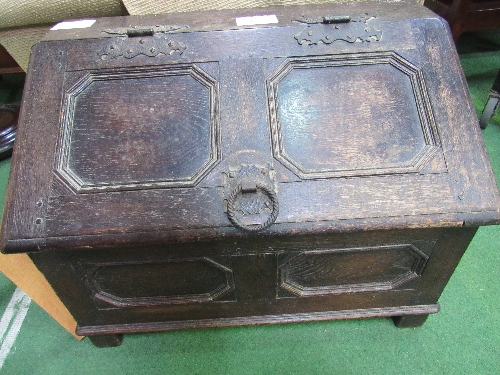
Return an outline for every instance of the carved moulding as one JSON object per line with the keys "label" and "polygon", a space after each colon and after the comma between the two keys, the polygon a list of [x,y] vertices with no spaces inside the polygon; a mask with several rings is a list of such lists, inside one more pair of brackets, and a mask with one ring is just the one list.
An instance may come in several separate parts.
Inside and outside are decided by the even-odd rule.
{"label": "carved moulding", "polygon": [[[377,52],[286,58],[266,79],[273,157],[302,179],[310,179],[407,173],[420,173],[440,151],[440,143],[430,102],[421,70],[395,52]],[[376,92],[378,82],[368,82],[367,75],[377,80],[380,72],[406,87],[399,92],[397,87],[390,87],[379,104],[377,94],[365,97],[356,90],[369,86]],[[376,116],[371,117],[365,131],[354,123],[360,120],[358,114],[377,110],[381,112],[385,122],[393,129],[381,130]],[[336,146],[337,139],[325,130],[327,141],[316,134],[324,126],[343,137],[342,145]],[[345,73],[351,71],[356,89],[350,90],[351,82],[345,81]],[[411,148],[407,147],[407,132],[413,133],[414,142]],[[327,126],[317,119],[317,113],[321,113]],[[318,160],[307,159],[316,154],[322,155]],[[345,150],[354,149],[347,158]],[[322,145],[326,151],[322,154],[318,151]],[[394,138],[395,130],[399,132],[398,138]],[[290,108],[295,108],[297,113],[291,113]],[[391,103],[397,103],[392,109]],[[343,105],[336,107],[340,101]]]}
{"label": "carved moulding", "polygon": [[[61,132],[59,138],[53,185],[57,194],[87,193],[92,192],[135,190],[176,187],[194,187],[220,162],[220,154],[218,112],[218,81],[195,64],[177,64],[170,66],[143,68],[129,68],[95,71],[88,72],[66,91],[63,107]],[[147,165],[136,170],[141,176],[136,176],[124,167],[123,176],[106,176],[106,163],[114,161],[105,158],[100,162],[88,158],[88,152],[96,149],[89,138],[84,136],[91,129],[108,128],[109,124],[105,122],[101,124],[88,123],[85,116],[80,116],[78,120],[82,122],[79,128],[75,128],[76,112],[100,100],[93,98],[94,90],[101,85],[111,82],[121,82],[119,89],[128,92],[127,87],[135,87],[139,84],[147,89],[149,80],[158,81],[163,79],[166,89],[171,79],[197,88],[198,92],[204,93],[202,100],[207,111],[203,115],[204,133],[190,143],[206,151],[198,156],[195,163],[179,155],[177,163],[190,162],[190,170],[167,170],[163,174],[154,169],[146,175],[143,171]],[[134,127],[143,128],[146,133],[150,132],[152,136],[148,138],[148,144],[162,146],[163,140],[154,134],[169,134],[169,121],[160,116],[155,117],[156,122],[154,126],[150,123],[143,123],[145,117],[138,114],[136,119],[121,128],[114,129],[116,142],[109,144],[111,149],[126,145],[136,140],[130,138],[138,132]],[[145,148],[136,148],[134,153],[124,156],[132,159],[128,162],[131,166],[152,156]],[[164,103],[168,96],[158,96],[158,110],[172,106],[172,102]],[[187,110],[194,111],[193,116],[200,118],[199,106],[193,104]],[[104,119],[113,117],[103,105],[105,112],[101,115]],[[186,108],[174,109],[173,110],[188,116]],[[182,145],[176,144],[167,147],[182,150]],[[167,166],[173,161],[165,159],[160,162]],[[186,138],[190,134],[187,129],[182,132]],[[83,166],[86,161],[95,167]],[[115,122],[114,127],[120,127],[120,122]],[[198,129],[200,124],[195,124],[192,128]],[[112,95],[119,96],[121,92],[116,92]],[[83,97],[83,104],[78,100]],[[139,108],[143,111],[149,108]],[[101,92],[107,91],[102,88]]]}
{"label": "carved moulding", "polygon": [[[86,274],[85,279],[86,284],[95,299],[117,307],[128,307],[194,303],[203,303],[224,300],[235,288],[232,270],[216,261],[206,257],[199,258],[175,259],[159,262],[122,262],[97,264]],[[130,273],[139,273],[141,277],[129,280]]]}
{"label": "carved moulding", "polygon": [[374,292],[395,289],[407,285],[411,281],[417,279],[422,273],[429,257],[411,243],[375,247],[321,250],[300,253],[287,259],[278,267],[279,281],[278,297],[298,296],[302,297],[361,292]]}

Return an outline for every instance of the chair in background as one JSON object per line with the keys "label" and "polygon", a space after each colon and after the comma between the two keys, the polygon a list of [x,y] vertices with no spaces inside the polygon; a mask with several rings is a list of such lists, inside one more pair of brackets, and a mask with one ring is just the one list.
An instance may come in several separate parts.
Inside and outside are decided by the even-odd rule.
{"label": "chair in background", "polygon": [[500,28],[500,0],[425,0],[424,5],[448,21],[452,34],[454,40],[457,41],[463,32],[474,31],[487,30],[496,28]]}
{"label": "chair in background", "polygon": [[500,106],[500,69],[490,91],[488,100],[483,110],[482,115],[480,121],[481,129],[485,129],[488,123],[491,119],[496,111]]}

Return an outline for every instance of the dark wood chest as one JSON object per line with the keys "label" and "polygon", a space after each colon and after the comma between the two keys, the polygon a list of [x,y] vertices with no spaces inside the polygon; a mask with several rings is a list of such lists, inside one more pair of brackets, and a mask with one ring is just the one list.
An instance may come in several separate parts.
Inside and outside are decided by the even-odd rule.
{"label": "dark wood chest", "polygon": [[421,6],[403,3],[353,4],[278,8],[100,19],[88,28],[53,31],[33,49],[23,102],[2,229],[2,252],[11,253],[27,252],[78,322],[78,334],[90,336],[97,346],[118,345],[122,333],[216,326],[389,316],[400,326],[418,326],[439,309],[437,300],[479,225],[499,223],[499,196],[457,56],[445,22]]}

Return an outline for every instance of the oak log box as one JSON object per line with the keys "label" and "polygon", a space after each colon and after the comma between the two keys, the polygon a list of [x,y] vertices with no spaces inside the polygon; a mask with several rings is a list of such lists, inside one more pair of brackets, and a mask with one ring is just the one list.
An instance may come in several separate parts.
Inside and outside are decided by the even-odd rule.
{"label": "oak log box", "polygon": [[28,253],[78,322],[77,334],[89,336],[97,346],[119,345],[123,333],[202,327],[389,316],[401,327],[418,326],[439,309],[438,299],[479,225],[499,223],[499,196],[457,54],[446,23],[421,5],[401,3],[359,3],[98,19],[91,27],[53,31],[32,49],[3,221],[2,252]]}

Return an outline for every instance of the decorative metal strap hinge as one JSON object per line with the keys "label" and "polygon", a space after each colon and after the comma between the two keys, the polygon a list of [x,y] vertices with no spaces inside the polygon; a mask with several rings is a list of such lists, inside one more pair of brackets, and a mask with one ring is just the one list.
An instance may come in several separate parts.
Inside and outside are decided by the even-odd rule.
{"label": "decorative metal strap hinge", "polygon": [[177,53],[181,56],[188,47],[181,42],[172,39],[170,33],[181,32],[189,26],[169,25],[158,25],[154,26],[136,26],[129,28],[120,28],[103,30],[102,33],[117,37],[111,39],[110,43],[103,48],[99,53],[101,60],[109,60],[120,57],[130,59],[140,55],[151,57],[162,55],[168,56]]}
{"label": "decorative metal strap hinge", "polygon": [[224,200],[226,204],[225,208],[228,218],[233,225],[241,229],[248,231],[259,231],[268,228],[276,221],[279,211],[277,195],[277,185],[274,180],[274,171],[269,164],[265,167],[253,165],[242,165],[240,168],[224,173]]}
{"label": "decorative metal strap hinge", "polygon": [[345,16],[327,16],[307,18],[303,16],[293,20],[300,23],[307,24],[307,27],[294,36],[297,42],[302,45],[316,45],[321,43],[330,44],[336,41],[342,41],[351,43],[358,42],[366,42],[379,41],[382,36],[382,32],[376,29],[373,23],[377,18],[366,14],[357,17]]}

